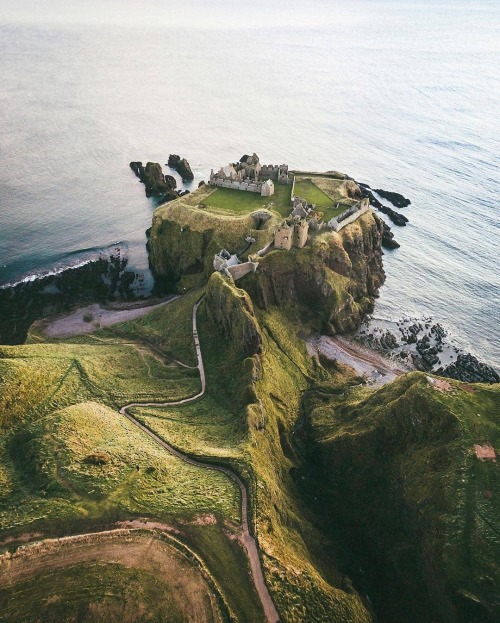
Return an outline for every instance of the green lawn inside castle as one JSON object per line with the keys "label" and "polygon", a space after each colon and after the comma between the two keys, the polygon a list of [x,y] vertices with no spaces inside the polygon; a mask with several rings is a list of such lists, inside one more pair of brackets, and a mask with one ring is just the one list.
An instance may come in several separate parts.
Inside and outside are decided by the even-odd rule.
{"label": "green lawn inside castle", "polygon": [[[35,325],[25,345],[0,348],[0,621],[49,621],[49,603],[63,620],[149,621],[211,621],[263,622],[267,619],[242,540],[241,494],[235,479],[209,466],[233,470],[248,491],[250,530],[257,540],[264,580],[282,623],[401,621],[451,623],[498,620],[499,538],[498,463],[478,458],[473,447],[499,447],[499,386],[469,385],[452,381],[441,387],[424,373],[410,373],[375,391],[349,368],[308,353],[304,338],[314,333],[346,333],[357,327],[373,304],[384,278],[381,247],[382,223],[369,208],[340,229],[312,229],[303,247],[275,248],[275,231],[289,215],[293,184],[277,182],[272,196],[208,185],[156,209],[149,240],[150,260],[159,284],[183,296],[139,318],[82,336],[50,340]],[[304,200],[329,216],[341,199],[334,191],[344,185],[346,206],[356,204],[355,189],[344,179],[307,173],[294,176]],[[223,249],[247,263],[262,249],[257,268],[234,280],[230,270],[214,270],[214,259]],[[119,410],[129,403],[153,403],[128,409],[135,420],[196,463],[189,463],[163,448]],[[160,406],[199,395],[202,386],[193,331],[193,306],[199,302],[196,327],[206,375],[206,393],[192,402]],[[232,193],[241,198],[241,209],[232,207]],[[28,544],[52,538],[52,542],[35,547]],[[11,608],[22,594],[23,608]]]}

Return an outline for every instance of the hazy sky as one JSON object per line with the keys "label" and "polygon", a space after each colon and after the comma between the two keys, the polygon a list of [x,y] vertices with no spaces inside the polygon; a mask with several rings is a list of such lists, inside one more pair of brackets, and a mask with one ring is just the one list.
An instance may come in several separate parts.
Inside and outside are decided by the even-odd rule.
{"label": "hazy sky", "polygon": [[[0,22],[54,23],[156,25],[161,27],[170,26],[203,26],[210,27],[214,25],[232,27],[243,25],[255,27],[261,24],[287,26],[307,26],[324,24],[336,0],[260,0],[245,2],[234,0],[16,0],[0,0]],[[351,4],[357,4],[355,0]]]}

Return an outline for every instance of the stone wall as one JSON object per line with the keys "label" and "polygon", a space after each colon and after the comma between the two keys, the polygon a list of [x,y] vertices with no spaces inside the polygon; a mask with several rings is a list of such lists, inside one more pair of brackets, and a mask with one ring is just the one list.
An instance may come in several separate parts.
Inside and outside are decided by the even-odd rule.
{"label": "stone wall", "polygon": [[366,198],[361,201],[328,222],[328,226],[332,228],[335,231],[339,231],[348,224],[353,222],[370,209],[369,199]]}
{"label": "stone wall", "polygon": [[218,178],[212,178],[208,183],[209,185],[214,186],[239,190],[250,192],[261,193],[262,187],[262,182],[241,182],[237,181],[225,180]]}
{"label": "stone wall", "polygon": [[235,281],[241,278],[251,272],[256,272],[258,266],[257,262],[247,261],[249,262],[242,263],[237,265],[229,266],[227,270],[233,279]]}

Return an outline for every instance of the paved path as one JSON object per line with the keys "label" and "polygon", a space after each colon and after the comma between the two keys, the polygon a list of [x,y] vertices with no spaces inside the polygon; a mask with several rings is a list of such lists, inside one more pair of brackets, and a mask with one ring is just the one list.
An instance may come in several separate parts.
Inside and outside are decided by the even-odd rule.
{"label": "paved path", "polygon": [[235,482],[241,493],[242,542],[246,550],[250,565],[252,576],[256,590],[260,598],[268,623],[279,623],[279,616],[264,579],[257,543],[254,537],[250,534],[248,516],[248,491],[241,479],[229,468],[194,459],[175,448],[126,411],[131,408],[138,407],[166,407],[190,403],[204,396],[206,389],[206,379],[200,344],[197,329],[197,313],[201,300],[194,305],[192,315],[193,336],[195,345],[201,384],[201,391],[194,396],[179,401],[162,403],[131,403],[124,406],[120,409],[120,413],[149,436],[157,443],[173,455],[185,462],[201,468],[222,472]]}

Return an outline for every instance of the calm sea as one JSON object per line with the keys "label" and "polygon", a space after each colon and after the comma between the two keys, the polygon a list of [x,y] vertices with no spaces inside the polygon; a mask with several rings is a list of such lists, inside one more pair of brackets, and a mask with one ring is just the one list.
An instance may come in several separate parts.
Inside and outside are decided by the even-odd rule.
{"label": "calm sea", "polygon": [[499,317],[500,275],[498,255],[500,178],[500,3],[496,1],[298,1],[212,2],[94,2],[15,3],[0,1],[0,284],[79,262],[119,241],[128,247],[131,267],[147,270],[145,235],[154,207],[127,165],[132,160],[165,162],[171,152],[187,157],[199,182],[212,168],[256,150],[262,160],[315,170],[337,169],[380,188],[402,192],[413,202],[404,212],[411,221],[406,228],[392,227],[402,248],[385,256],[387,279],[375,312],[380,317],[395,318],[404,313],[431,315],[450,330],[460,345],[496,366],[500,361]]}

